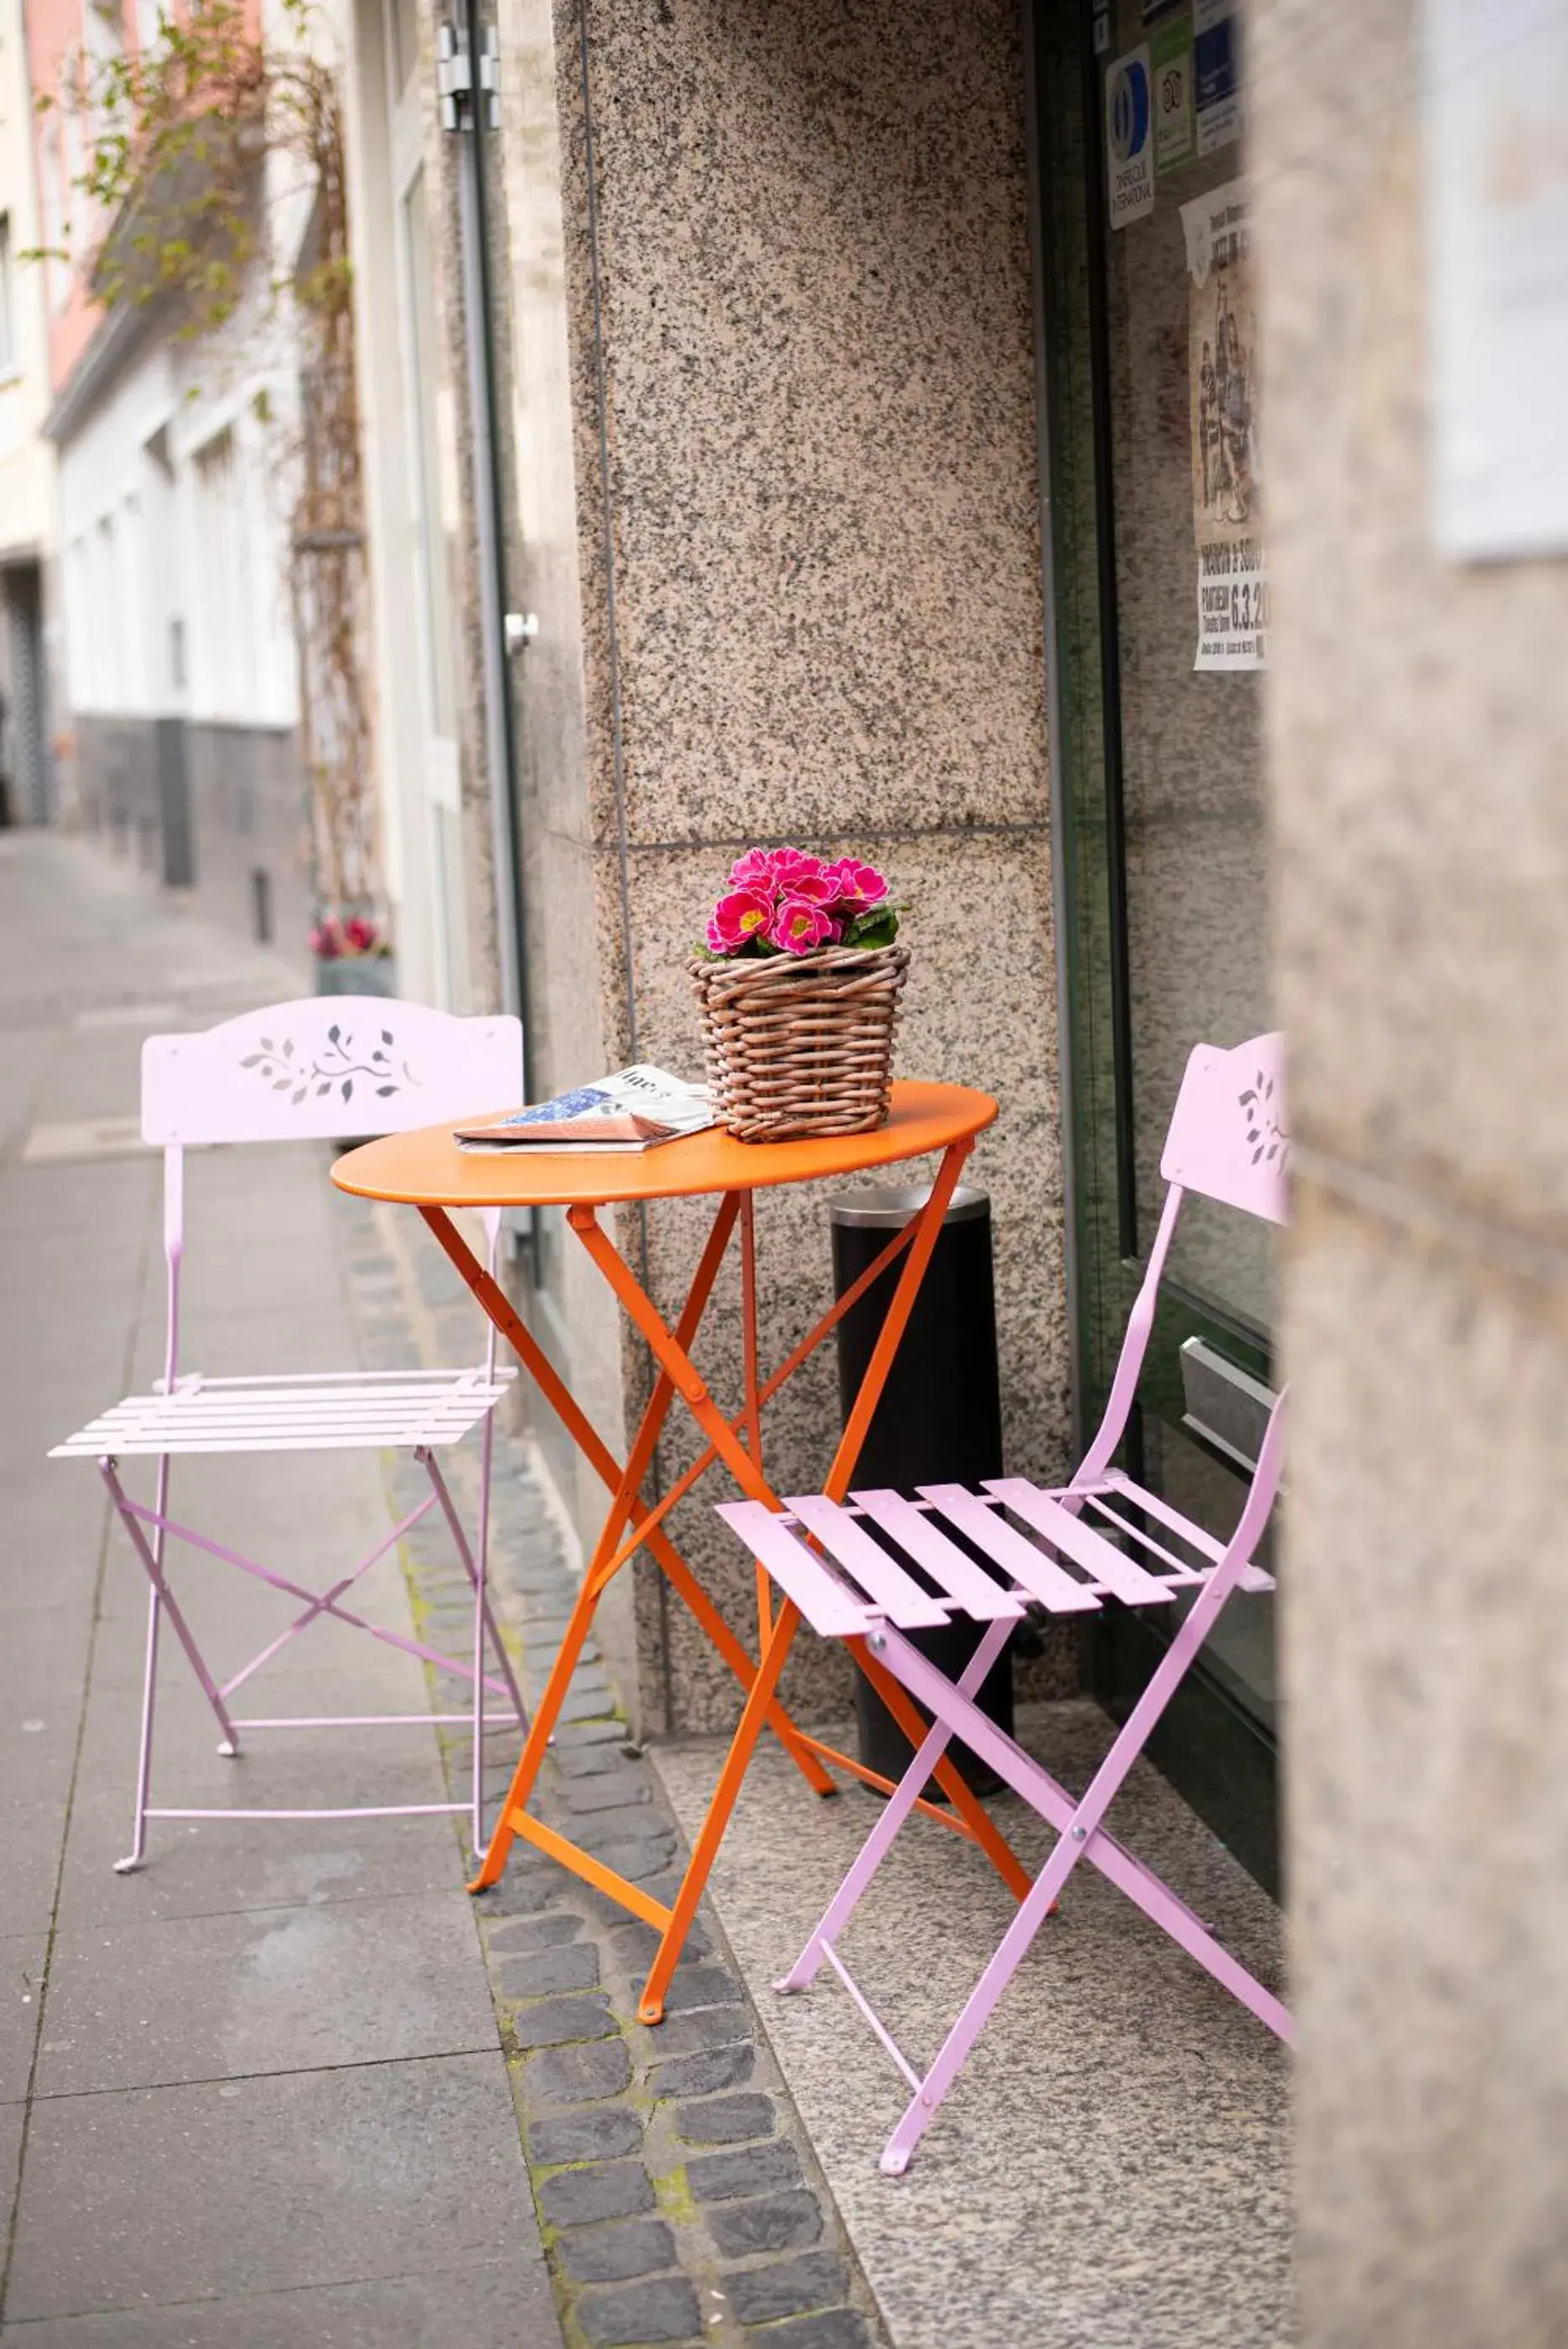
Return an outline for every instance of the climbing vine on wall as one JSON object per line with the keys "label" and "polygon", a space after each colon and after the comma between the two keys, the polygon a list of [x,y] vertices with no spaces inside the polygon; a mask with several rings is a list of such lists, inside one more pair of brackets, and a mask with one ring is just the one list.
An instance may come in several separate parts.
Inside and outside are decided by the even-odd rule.
{"label": "climbing vine on wall", "polygon": [[[299,419],[279,473],[288,481],[289,586],[300,677],[301,750],[311,789],[311,851],[317,893],[329,915],[382,904],[369,696],[365,481],[357,370],[341,68],[320,38],[309,0],[282,0],[275,38],[264,38],[244,0],[193,0],[178,14],[161,13],[153,40],[94,55],[86,50],[67,66],[57,102],[83,118],[85,166],[76,187],[100,229],[88,266],[93,293],[107,305],[160,304],[171,334],[192,338],[232,327],[250,305],[286,305],[294,316],[300,376]],[[265,422],[276,426],[265,393],[254,403]]]}

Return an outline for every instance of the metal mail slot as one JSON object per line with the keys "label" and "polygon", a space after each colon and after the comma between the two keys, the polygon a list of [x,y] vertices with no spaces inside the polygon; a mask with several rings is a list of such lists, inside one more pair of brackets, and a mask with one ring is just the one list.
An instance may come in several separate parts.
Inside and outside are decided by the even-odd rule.
{"label": "metal mail slot", "polygon": [[1186,1339],[1180,1349],[1185,1426],[1250,1474],[1255,1469],[1263,1433],[1277,1397],[1267,1386],[1221,1356],[1200,1337]]}

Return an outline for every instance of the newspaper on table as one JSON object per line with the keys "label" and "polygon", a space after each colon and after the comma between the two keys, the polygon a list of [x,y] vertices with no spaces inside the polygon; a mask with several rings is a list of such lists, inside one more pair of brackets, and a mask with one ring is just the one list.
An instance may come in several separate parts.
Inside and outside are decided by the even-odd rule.
{"label": "newspaper on table", "polygon": [[515,1151],[636,1153],[705,1130],[717,1123],[709,1088],[685,1081],[650,1065],[638,1064],[496,1120],[454,1128],[454,1139],[463,1150],[504,1154]]}

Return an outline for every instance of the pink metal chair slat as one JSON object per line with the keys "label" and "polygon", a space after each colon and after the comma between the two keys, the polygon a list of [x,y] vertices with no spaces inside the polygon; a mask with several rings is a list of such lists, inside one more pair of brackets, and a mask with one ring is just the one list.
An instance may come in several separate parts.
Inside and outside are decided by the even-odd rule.
{"label": "pink metal chair slat", "polygon": [[243,1451],[366,1447],[421,1442],[442,1446],[460,1441],[483,1420],[505,1392],[504,1376],[485,1384],[465,1380],[358,1398],[340,1388],[313,1399],[294,1386],[274,1395],[261,1386],[242,1396],[212,1389],[131,1398],[55,1448],[50,1456],[179,1454],[217,1447]]}
{"label": "pink metal chair slat", "polygon": [[[1100,1424],[1069,1486],[1045,1490],[1017,1477],[988,1481],[983,1496],[950,1483],[917,1486],[918,1501],[888,1492],[857,1493],[859,1540],[846,1541],[844,1518],[815,1498],[794,1498],[787,1506],[869,1592],[877,1576],[861,1545],[881,1531],[985,1630],[961,1673],[953,1678],[884,1616],[878,1626],[877,1659],[931,1719],[931,1728],[780,1988],[801,1992],[828,1962],[910,2086],[910,2100],[880,2155],[885,2173],[902,2172],[1075,1867],[1085,1858],[1272,2031],[1289,2040],[1292,2019],[1277,1995],[1246,1971],[1175,1893],[1106,1831],[1105,1816],[1233,1592],[1272,1588],[1272,1578],[1253,1562],[1280,1485],[1283,1398],[1275,1401],[1234,1533],[1223,1543],[1110,1464],[1127,1431],[1185,1189],[1196,1189],[1226,1206],[1279,1224],[1285,1219],[1287,1153],[1282,1038],[1265,1035],[1229,1052],[1200,1045],[1190,1055],[1161,1163],[1168,1188]],[[1044,1863],[923,2076],[908,2060],[841,1960],[837,1942],[955,1735],[981,1757],[1057,1833]],[[1057,1613],[1095,1612],[1107,1595],[1132,1606],[1168,1604],[1179,1589],[1190,1597],[1153,1672],[1083,1795],[1071,1795],[980,1708],[975,1699],[1007,1638],[1018,1605],[1012,1585]],[[867,1619],[777,1516],[751,1505],[720,1510],[820,1631],[843,1638],[867,1627]],[[938,1516],[1007,1578],[1008,1594],[942,1530]],[[1056,1556],[1006,1521],[1011,1509]]]}
{"label": "pink metal chair slat", "polygon": [[919,1496],[930,1503],[958,1530],[989,1556],[1010,1578],[1054,1613],[1096,1612],[1102,1603],[1092,1589],[1068,1573],[1004,1520],[997,1510],[960,1485],[947,1484],[917,1487]]}
{"label": "pink metal chair slat", "polygon": [[1167,1603],[1172,1595],[1168,1584],[1152,1576],[1109,1541],[1096,1533],[1053,1495],[1022,1478],[986,1479],[985,1488],[1093,1577],[1098,1588],[1129,1605]]}
{"label": "pink metal chair slat", "polygon": [[877,1627],[876,1612],[853,1599],[835,1577],[790,1532],[781,1516],[758,1501],[747,1501],[720,1505],[716,1513],[732,1528],[817,1633],[824,1638],[859,1636]]}
{"label": "pink metal chair slat", "polygon": [[948,1608],[930,1597],[867,1532],[862,1523],[836,1503],[822,1496],[785,1497],[785,1508],[835,1556],[874,1608],[900,1628],[941,1628],[948,1621]]}
{"label": "pink metal chair slat", "polygon": [[950,1594],[965,1614],[978,1621],[1021,1619],[1025,1610],[1023,1603],[992,1578],[933,1522],[931,1513],[893,1490],[876,1489],[853,1492],[850,1499]]}
{"label": "pink metal chair slat", "polygon": [[[484,1730],[525,1720],[522,1696],[487,1594],[493,1410],[515,1371],[496,1367],[496,1332],[487,1319],[483,1362],[449,1371],[296,1372],[209,1379],[179,1371],[181,1268],[184,1253],[184,1150],[191,1145],[365,1137],[517,1106],[523,1095],[522,1027],[512,1018],[468,1019],[384,998],[310,998],[243,1015],[202,1033],[148,1038],[142,1051],[141,1136],[163,1148],[167,1325],[163,1374],[152,1393],[127,1397],[55,1448],[53,1456],[94,1458],[151,1586],[131,1851],[120,1869],[141,1865],[150,1818],[300,1819],[467,1812],[476,1849],[483,1849]],[[241,1729],[465,1721],[472,1731],[472,1783],[467,1803],[359,1806],[350,1810],[182,1809],[154,1806],[149,1798],[161,1624],[168,1620],[222,1731],[222,1753],[237,1754]],[[170,1515],[170,1471],[174,1457],[384,1449],[412,1451],[431,1488],[409,1514],[324,1591],[313,1591]],[[469,1712],[235,1721],[225,1697],[323,1617],[333,1619],[471,1683]],[[467,1658],[449,1656],[353,1612],[344,1598],[363,1575],[434,1508],[443,1516],[472,1594],[472,1641]],[[179,1607],[164,1563],[169,1541],[177,1540],[269,1586],[304,1609],[219,1688]],[[478,1429],[482,1444],[476,1535],[471,1545],[434,1455]],[[115,1464],[120,1456],[154,1456],[159,1465],[151,1507],[126,1494]],[[493,1268],[501,1216],[486,1209],[483,1216]],[[487,1691],[504,1700],[502,1713],[487,1711]]]}
{"label": "pink metal chair slat", "polygon": [[[1224,1555],[1224,1545],[1188,1519],[1158,1495],[1148,1492],[1124,1476],[1113,1475],[1109,1481],[1113,1493],[1122,1497],[1127,1505],[1156,1519],[1214,1564]],[[1240,1575],[1239,1588],[1258,1594],[1274,1588],[1274,1578],[1256,1564],[1249,1564]],[[1171,1552],[1159,1550],[1147,1535],[1140,1535],[1097,1496],[1088,1504],[1124,1529],[1128,1529],[1158,1555],[1171,1559]]]}

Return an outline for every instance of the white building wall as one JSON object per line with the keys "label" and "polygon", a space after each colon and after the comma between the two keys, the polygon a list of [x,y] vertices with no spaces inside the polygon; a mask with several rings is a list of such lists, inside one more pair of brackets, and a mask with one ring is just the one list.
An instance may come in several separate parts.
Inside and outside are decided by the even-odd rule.
{"label": "white building wall", "polygon": [[6,348],[0,349],[0,562],[22,554],[47,555],[54,542],[54,481],[52,452],[38,436],[49,399],[45,270],[18,257],[42,244],[32,150],[32,116],[21,0],[0,0],[0,213],[7,222],[9,255],[4,294]]}
{"label": "white building wall", "polygon": [[145,717],[173,715],[233,725],[288,730],[297,721],[297,691],[286,570],[286,457],[291,415],[286,318],[278,317],[259,346],[249,329],[189,345],[147,345],[130,360],[60,448],[59,471],[72,702],[78,712]]}

